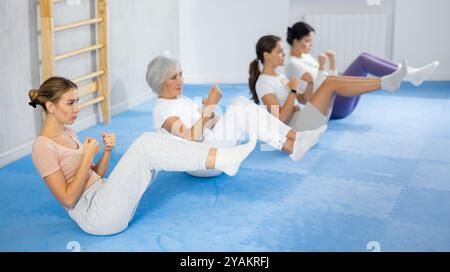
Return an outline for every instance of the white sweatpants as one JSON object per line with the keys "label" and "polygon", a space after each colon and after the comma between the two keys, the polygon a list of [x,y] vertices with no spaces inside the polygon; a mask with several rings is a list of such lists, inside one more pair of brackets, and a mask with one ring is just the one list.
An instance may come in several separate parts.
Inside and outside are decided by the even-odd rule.
{"label": "white sweatpants", "polygon": [[207,158],[210,148],[206,145],[157,133],[145,133],[135,140],[114,168],[107,181],[101,179],[85,191],[75,207],[68,211],[70,216],[85,232],[96,235],[111,235],[125,230],[132,218],[142,196],[159,171],[184,171],[205,170]]}
{"label": "white sweatpants", "polygon": [[257,105],[245,97],[241,96],[235,99],[230,107],[228,107],[222,118],[217,122],[213,129],[205,134],[203,142],[217,148],[227,148],[236,146],[248,133],[250,137],[254,137],[280,151],[287,139],[287,135],[291,128],[272,115],[265,109]]}

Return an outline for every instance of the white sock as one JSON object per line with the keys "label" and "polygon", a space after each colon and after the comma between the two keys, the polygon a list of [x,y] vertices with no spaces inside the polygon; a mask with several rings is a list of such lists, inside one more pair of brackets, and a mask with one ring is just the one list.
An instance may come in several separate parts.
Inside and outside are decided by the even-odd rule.
{"label": "white sock", "polygon": [[435,61],[425,66],[418,68],[408,67],[408,72],[404,80],[407,81],[411,82],[413,85],[418,86],[420,85],[431,76],[432,73],[436,70],[439,65],[439,61]]}
{"label": "white sock", "polygon": [[241,164],[248,156],[254,149],[256,145],[256,139],[254,139],[245,144],[236,146],[232,148],[221,149],[217,149],[216,159],[215,164],[215,169],[220,170],[224,172],[230,176],[235,176],[239,169]]}
{"label": "white sock", "polygon": [[393,73],[389,75],[385,76],[381,78],[381,83],[382,89],[389,91],[396,91],[400,88],[402,80],[404,79],[407,74],[408,70],[408,64],[406,60],[404,60],[399,68]]}
{"label": "white sock", "polygon": [[297,132],[296,141],[295,139],[294,148],[294,149],[291,155],[290,153],[290,158],[295,161],[297,161],[301,160],[306,153],[313,147],[317,144],[319,140],[321,135],[326,131],[328,125],[324,125],[319,128],[315,130],[305,131],[301,132]]}

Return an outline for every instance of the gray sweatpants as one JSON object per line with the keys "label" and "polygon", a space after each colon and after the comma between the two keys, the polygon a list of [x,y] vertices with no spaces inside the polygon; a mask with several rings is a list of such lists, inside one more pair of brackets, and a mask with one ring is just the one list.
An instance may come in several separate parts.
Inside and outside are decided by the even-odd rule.
{"label": "gray sweatpants", "polygon": [[80,227],[85,232],[95,235],[111,235],[125,230],[132,218],[142,196],[156,176],[158,171],[184,171],[205,170],[207,157],[210,149],[208,145],[198,143],[157,133],[145,133],[136,140],[132,144],[117,164],[106,181],[101,179],[85,191],[76,205],[73,209],[68,210],[69,215]]}

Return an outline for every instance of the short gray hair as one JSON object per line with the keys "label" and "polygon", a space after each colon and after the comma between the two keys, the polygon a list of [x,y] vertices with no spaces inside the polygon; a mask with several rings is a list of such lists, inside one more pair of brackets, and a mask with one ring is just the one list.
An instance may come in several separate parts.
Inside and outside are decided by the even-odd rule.
{"label": "short gray hair", "polygon": [[152,60],[148,65],[146,76],[146,80],[151,89],[158,95],[160,94],[162,85],[165,81],[169,79],[181,71],[181,67],[180,63],[176,60],[163,55],[160,55]]}

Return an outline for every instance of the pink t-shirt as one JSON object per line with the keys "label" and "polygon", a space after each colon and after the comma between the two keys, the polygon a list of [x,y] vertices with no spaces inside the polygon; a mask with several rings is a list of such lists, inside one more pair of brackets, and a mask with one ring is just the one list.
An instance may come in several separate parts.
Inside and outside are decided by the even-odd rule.
{"label": "pink t-shirt", "polygon": [[[49,138],[43,136],[39,136],[35,139],[32,150],[32,159],[34,164],[43,179],[59,170],[61,170],[66,180],[67,184],[70,184],[73,180],[80,166],[83,154],[84,153],[83,146],[80,142],[75,131],[67,127],[65,132],[74,139],[78,146],[78,149],[72,149],[59,144],[58,144]],[[91,170],[89,170],[87,178],[86,189],[96,181],[101,178],[98,174]]]}

